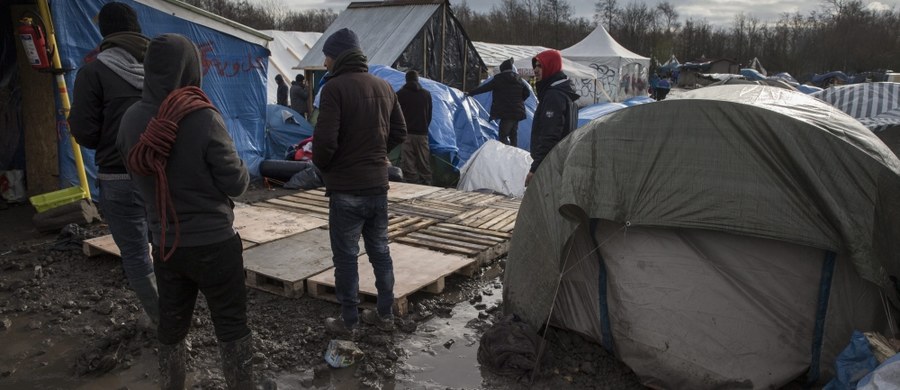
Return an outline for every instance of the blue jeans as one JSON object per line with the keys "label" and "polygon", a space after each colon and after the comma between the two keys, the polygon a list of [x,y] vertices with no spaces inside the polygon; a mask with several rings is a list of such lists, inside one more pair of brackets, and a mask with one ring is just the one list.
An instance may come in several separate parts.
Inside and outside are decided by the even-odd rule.
{"label": "blue jeans", "polygon": [[100,189],[100,209],[116,244],[120,251],[125,275],[130,282],[144,278],[153,273],[153,265],[150,257],[149,246],[148,226],[145,209],[141,198],[131,180],[98,180]]}
{"label": "blue jeans", "polygon": [[358,242],[361,234],[370,262],[373,266],[377,292],[377,311],[382,316],[392,314],[394,277],[392,261],[388,245],[387,227],[388,223],[386,194],[371,196],[359,196],[342,193],[331,193],[329,203],[329,229],[334,267],[336,297],[342,307],[342,318],[348,327],[355,326],[358,321],[359,288],[358,261],[359,249]]}

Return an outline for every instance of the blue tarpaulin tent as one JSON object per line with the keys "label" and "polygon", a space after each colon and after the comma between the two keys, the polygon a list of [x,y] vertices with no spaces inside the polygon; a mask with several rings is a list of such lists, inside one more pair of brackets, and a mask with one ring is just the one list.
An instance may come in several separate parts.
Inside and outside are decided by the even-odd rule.
{"label": "blue tarpaulin tent", "polygon": [[[179,33],[191,39],[200,49],[203,69],[203,89],[221,113],[241,157],[249,167],[252,175],[257,176],[259,163],[265,158],[266,72],[268,61],[268,50],[264,47],[271,38],[259,32],[180,2],[172,0],[119,0],[135,9],[145,35],[152,37],[165,33]],[[96,47],[102,39],[96,19],[100,9],[108,0],[83,0],[79,1],[55,1],[50,5],[56,30],[59,50],[63,68],[76,69],[96,55]],[[62,187],[78,183],[77,174],[64,118],[60,118],[59,134],[60,178]],[[97,177],[93,151],[82,148],[89,181]],[[66,74],[67,85],[72,89],[77,70]]]}

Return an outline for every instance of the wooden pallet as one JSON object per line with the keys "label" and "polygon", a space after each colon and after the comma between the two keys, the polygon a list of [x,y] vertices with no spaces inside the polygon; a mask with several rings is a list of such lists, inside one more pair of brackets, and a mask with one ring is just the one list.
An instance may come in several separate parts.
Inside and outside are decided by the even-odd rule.
{"label": "wooden pallet", "polygon": [[[244,252],[244,263],[246,279],[246,284],[251,287],[286,297],[295,298],[302,296],[305,290],[304,283],[309,277],[321,273],[333,266],[329,235],[328,231],[323,229],[316,229],[254,247]],[[360,241],[360,252],[365,253],[364,245]]]}
{"label": "wooden pallet", "polygon": [[441,190],[441,187],[435,187],[423,185],[399,182],[390,182],[389,184],[390,188],[388,192],[388,202],[400,202],[421,197]]}
{"label": "wooden pallet", "polygon": [[395,239],[396,242],[430,249],[447,253],[460,254],[475,260],[477,265],[485,265],[508,252],[511,233],[477,228],[447,223],[438,223],[427,228]]}
{"label": "wooden pallet", "polygon": [[323,227],[327,224],[327,220],[306,214],[269,208],[237,204],[234,210],[234,227],[239,233],[242,239],[256,244],[260,244],[280,239],[288,236]]}
{"label": "wooden pallet", "polygon": [[[93,257],[106,254],[107,255],[112,255],[117,257],[121,257],[121,253],[114,241],[112,235],[106,235],[86,240],[83,241],[83,253],[88,257]],[[242,240],[242,246],[244,250],[259,244],[252,242],[246,240]],[[152,252],[152,245],[148,243],[149,250]]]}
{"label": "wooden pallet", "polygon": [[450,223],[482,229],[509,233],[514,229],[518,211],[504,208],[488,207],[479,207],[468,211],[446,221]]}
{"label": "wooden pallet", "polygon": [[388,205],[389,212],[394,214],[424,217],[440,221],[445,221],[466,212],[471,207],[438,201],[431,201],[419,199],[414,199],[408,201],[392,203]]}
{"label": "wooden pallet", "polygon": [[424,196],[420,199],[431,201],[437,201],[466,206],[483,206],[503,200],[509,199],[501,195],[462,191],[450,188],[447,188]]}
{"label": "wooden pallet", "polygon": [[327,221],[329,213],[329,199],[325,195],[324,190],[318,189],[314,189],[263,201],[258,205],[266,207],[275,208],[287,211],[312,215],[323,219]]}
{"label": "wooden pallet", "polygon": [[504,198],[488,204],[487,206],[518,211],[521,205],[521,199],[509,198]]}
{"label": "wooden pallet", "polygon": [[437,223],[434,219],[415,216],[401,215],[390,214],[389,216],[388,227],[388,236],[389,240],[420,230]]}
{"label": "wooden pallet", "polygon": [[[473,266],[476,260],[457,255],[447,254],[413,246],[392,243],[390,246],[394,272],[394,313],[401,316],[408,314],[408,296],[416,292],[421,291],[437,294],[442,292],[445,286],[445,280],[446,276]],[[368,256],[359,256],[359,287],[360,307],[374,308],[377,298],[377,291],[375,287],[375,280],[372,267],[368,260]],[[310,277],[307,281],[307,290],[310,296],[330,301],[337,302],[334,287],[334,270],[328,270],[317,275]]]}

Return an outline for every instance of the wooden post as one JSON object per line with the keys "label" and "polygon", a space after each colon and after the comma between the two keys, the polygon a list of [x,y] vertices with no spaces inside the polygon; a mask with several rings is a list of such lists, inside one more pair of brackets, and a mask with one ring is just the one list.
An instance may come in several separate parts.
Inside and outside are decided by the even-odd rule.
{"label": "wooden post", "polygon": [[445,84],[444,74],[444,70],[445,66],[444,61],[444,54],[446,51],[446,15],[447,11],[446,7],[448,3],[445,1],[441,7],[442,11],[441,34],[442,46],[441,44],[440,63],[440,81]]}

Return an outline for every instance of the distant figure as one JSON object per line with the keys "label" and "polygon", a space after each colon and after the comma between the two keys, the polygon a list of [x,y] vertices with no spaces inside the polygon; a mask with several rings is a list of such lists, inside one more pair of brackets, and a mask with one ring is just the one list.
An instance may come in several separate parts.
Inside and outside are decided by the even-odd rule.
{"label": "distant figure", "polygon": [[515,70],[512,57],[501,63],[500,68],[501,72],[496,75],[488,82],[467,93],[473,96],[487,92],[493,92],[490,114],[490,120],[500,119],[499,141],[505,144],[518,147],[517,136],[518,122],[526,118],[526,112],[524,103],[530,95],[530,90]]}
{"label": "distant figure", "polygon": [[661,101],[665,99],[671,88],[669,81],[665,78],[661,78],[657,83],[655,90],[655,94],[654,99]]}
{"label": "distant figure", "polygon": [[308,99],[309,95],[304,76],[302,74],[298,74],[290,87],[290,98],[291,108],[296,111],[304,117],[304,119],[308,119],[307,112],[308,114]]}
{"label": "distant figure", "polygon": [[578,121],[578,111],[574,101],[580,97],[575,92],[573,84],[562,70],[562,58],[559,51],[550,49],[540,53],[533,58],[532,62],[537,82],[536,86],[539,103],[535,112],[531,137],[531,154],[533,161],[530,171],[526,177],[526,187],[530,182],[532,177],[546,156],[556,144],[576,129]]}
{"label": "distant figure", "polygon": [[159,288],[160,323],[158,328],[160,377],[160,387],[164,389],[182,389],[185,381],[186,347],[185,338],[193,323],[192,318],[198,292],[202,292],[210,312],[219,346],[226,386],[230,389],[253,389],[251,332],[247,325],[245,280],[241,237],[235,232],[232,196],[239,196],[248,188],[249,170],[239,157],[220,113],[200,88],[202,76],[199,51],[193,43],[181,35],[165,34],[152,39],[146,53],[146,74],[142,99],[130,107],[123,117],[117,146],[146,204],[153,247],[154,266]]}
{"label": "distant figure", "polygon": [[279,73],[275,78],[277,85],[277,99],[276,103],[285,107],[289,107],[288,100],[288,93],[289,89],[282,76]]}
{"label": "distant figure", "polygon": [[108,3],[101,8],[98,17],[99,26],[103,39],[100,43],[100,51],[95,60],[82,66],[76,76],[69,122],[71,133],[79,144],[95,151],[95,161],[98,167],[97,181],[100,191],[99,207],[117,246],[121,252],[122,265],[128,282],[155,327],[159,321],[157,282],[148,246],[148,229],[144,203],[127,171],[123,157],[116,147],[122,117],[130,106],[140,100],[144,83],[144,56],[150,40],[141,31],[136,12],[125,3]]}
{"label": "distant figure", "polygon": [[[396,94],[387,82],[368,73],[367,59],[361,49],[356,34],[345,27],[329,36],[324,43],[325,64],[330,74],[320,93],[318,120],[314,129],[313,162],[321,170],[329,198],[329,232],[334,264],[335,294],[342,307],[340,319],[328,318],[325,322],[326,330],[334,335],[349,337],[360,319],[383,330],[392,330],[394,326],[392,309],[394,280],[393,264],[388,245],[387,227],[388,151],[403,143],[406,136],[406,125]],[[360,317],[358,310],[359,300],[358,245],[360,234],[363,238],[368,257],[374,272],[377,295],[377,313],[366,309]]]}
{"label": "distant figure", "polygon": [[420,184],[430,184],[432,179],[428,135],[428,131],[432,118],[432,95],[420,85],[418,75],[415,70],[411,70],[406,73],[406,83],[396,94],[403,113],[407,127],[407,138],[402,146],[400,167],[405,181]]}

